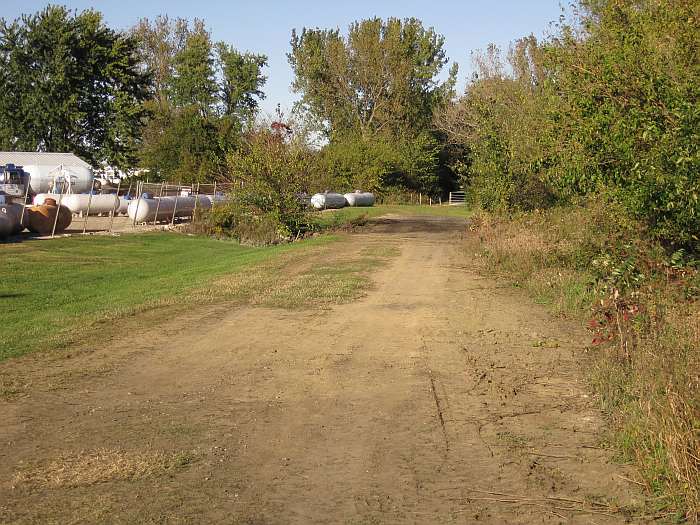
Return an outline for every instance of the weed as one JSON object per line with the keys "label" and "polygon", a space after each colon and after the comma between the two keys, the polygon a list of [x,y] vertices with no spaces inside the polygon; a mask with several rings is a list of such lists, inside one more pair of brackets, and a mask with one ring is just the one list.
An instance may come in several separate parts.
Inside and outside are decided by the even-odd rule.
{"label": "weed", "polygon": [[145,479],[184,467],[193,462],[195,458],[192,454],[183,452],[173,454],[160,451],[147,451],[139,452],[110,449],[101,449],[93,451],[83,451],[73,454],[64,454],[44,464],[29,465],[15,473],[12,483],[40,487],[54,488],[65,487],[77,487],[112,481]]}
{"label": "weed", "polygon": [[[472,220],[465,250],[477,254],[487,268],[502,273],[556,313],[574,317],[586,322],[593,335],[588,355],[592,356],[591,382],[613,425],[616,443],[624,459],[636,461],[650,494],[656,497],[653,511],[668,517],[679,513],[692,520],[700,515],[700,338],[700,312],[697,265],[683,252],[666,253],[662,246],[654,243],[640,224],[618,219],[625,215],[606,203],[590,203],[585,206],[569,207],[505,216],[476,214]],[[538,346],[550,343],[536,341]]]}

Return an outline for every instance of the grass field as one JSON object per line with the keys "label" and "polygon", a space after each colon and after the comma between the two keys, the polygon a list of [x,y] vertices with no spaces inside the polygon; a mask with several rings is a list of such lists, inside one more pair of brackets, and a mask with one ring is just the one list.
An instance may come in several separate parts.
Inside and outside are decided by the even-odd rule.
{"label": "grass field", "polygon": [[154,302],[166,296],[174,296],[207,284],[219,276],[240,271],[292,250],[300,250],[329,241],[325,237],[293,244],[268,247],[245,247],[233,242],[167,233],[126,234],[120,237],[95,236],[89,237],[70,237],[46,241],[30,241],[0,247],[3,264],[3,277],[0,281],[0,293],[4,306],[2,329],[0,333],[0,360],[56,344],[54,336],[73,326],[88,323],[99,317],[118,317],[141,305]]}

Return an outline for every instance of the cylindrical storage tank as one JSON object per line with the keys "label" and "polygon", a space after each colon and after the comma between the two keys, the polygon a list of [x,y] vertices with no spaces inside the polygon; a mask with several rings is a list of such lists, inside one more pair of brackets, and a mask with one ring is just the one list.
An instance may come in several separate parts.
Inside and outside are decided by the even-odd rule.
{"label": "cylindrical storage tank", "polygon": [[346,201],[344,195],[336,193],[327,192],[325,193],[317,193],[311,197],[311,205],[317,209],[335,209],[342,208],[346,205]]}
{"label": "cylindrical storage tank", "polygon": [[[47,198],[41,206],[26,207],[24,220],[26,227],[31,231],[43,235],[48,235],[52,233],[55,224],[55,233],[60,233],[66,230],[72,221],[72,214],[70,210],[62,205],[59,207],[56,201],[51,198]],[[58,212],[58,219],[55,218]]]}
{"label": "cylindrical storage tank", "polygon": [[17,204],[0,202],[0,239],[4,239],[10,236],[20,233],[24,228],[21,223],[23,205]]}
{"label": "cylindrical storage tank", "polygon": [[59,202],[59,197],[62,206],[66,206],[72,213],[77,214],[82,213],[91,215],[108,214],[118,208],[120,203],[118,197],[114,194],[98,194],[90,196],[89,194],[66,194],[62,196],[54,194],[37,194],[34,199],[34,205],[42,205],[48,197]]}
{"label": "cylindrical storage tank", "polygon": [[119,199],[119,206],[117,210],[117,214],[124,215],[122,214],[127,214],[128,208],[129,205],[132,200],[133,199],[122,197],[124,196],[120,196]]}
{"label": "cylindrical storage tank", "polygon": [[347,202],[348,206],[355,207],[369,207],[374,205],[375,201],[375,197],[373,193],[356,190],[355,192],[347,193],[344,196]]}
{"label": "cylindrical storage tank", "polygon": [[159,197],[151,199],[141,198],[132,200],[128,206],[128,215],[131,220],[140,223],[156,220],[170,220],[173,216],[178,217],[184,217],[191,216],[194,212],[195,208],[200,209],[207,209],[211,208],[212,202],[210,198],[206,196],[190,197],[169,197]]}
{"label": "cylindrical storage tank", "polygon": [[[30,175],[30,191],[33,193],[38,193],[50,191],[57,174],[60,170],[55,165],[37,165],[29,163],[25,163],[22,168]],[[72,191],[76,193],[89,192],[93,186],[93,175],[91,169],[83,166],[67,166],[64,170],[68,172],[68,177],[70,178]]]}
{"label": "cylindrical storage tank", "polygon": [[227,195],[218,193],[216,194],[201,194],[200,197],[206,197],[214,204],[215,204],[227,201],[228,199]]}

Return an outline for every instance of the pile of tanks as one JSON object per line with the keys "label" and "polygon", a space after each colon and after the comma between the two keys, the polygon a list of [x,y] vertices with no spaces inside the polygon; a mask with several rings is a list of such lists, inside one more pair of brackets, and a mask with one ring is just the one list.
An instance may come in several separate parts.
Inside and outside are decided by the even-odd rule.
{"label": "pile of tanks", "polygon": [[[118,196],[114,194],[71,194],[63,195],[60,202],[74,214],[83,215],[127,215],[135,223],[169,220],[175,218],[191,216],[196,209],[210,209],[214,203],[224,200],[224,195],[192,195],[186,191],[180,194],[173,196],[161,196],[155,197],[149,193],[145,193],[139,198],[132,198],[128,196]],[[34,199],[34,204],[39,205],[44,203],[47,198],[57,200],[60,196],[51,194],[37,194]]]}
{"label": "pile of tanks", "polygon": [[72,218],[71,212],[52,199],[47,199],[39,205],[27,206],[25,202],[29,193],[29,175],[19,166],[8,164],[0,167],[0,239],[15,235],[26,229],[41,235],[49,234],[55,231],[63,231],[70,225]]}
{"label": "pile of tanks", "polygon": [[[51,185],[44,173],[29,174],[19,165],[0,165],[0,240],[18,234],[25,229],[40,235],[46,235],[64,232],[70,225],[74,215],[127,215],[135,223],[154,222],[190,216],[198,209],[209,209],[215,203],[224,199],[223,195],[192,195],[184,193],[179,195],[158,197],[145,193],[139,198],[132,198],[128,195],[120,196],[115,193],[75,193],[75,191],[90,191],[92,184],[92,175],[88,170],[87,175],[75,176],[73,171],[65,180],[69,183],[57,185],[55,174]],[[62,193],[51,192],[58,188]]]}
{"label": "pile of tanks", "polygon": [[317,193],[311,197],[311,205],[316,209],[338,209],[346,206],[355,207],[370,207],[374,205],[375,201],[375,197],[373,193],[356,190],[356,191],[344,194],[331,192]]}

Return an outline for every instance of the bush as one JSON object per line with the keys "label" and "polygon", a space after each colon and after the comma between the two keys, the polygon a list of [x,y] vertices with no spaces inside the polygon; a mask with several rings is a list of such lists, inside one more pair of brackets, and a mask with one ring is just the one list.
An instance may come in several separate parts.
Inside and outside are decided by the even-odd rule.
{"label": "bush", "polygon": [[593,6],[581,21],[583,38],[567,30],[545,47],[553,97],[550,118],[555,122],[560,142],[556,164],[550,172],[552,182],[566,192],[596,192],[606,187],[630,213],[648,224],[653,234],[672,243],[697,250],[700,246],[700,176],[700,70],[697,43],[700,39],[697,2],[692,0],[613,0],[600,3],[585,3]]}
{"label": "bush", "polygon": [[358,134],[350,134],[334,136],[328,145],[323,149],[319,160],[323,170],[328,174],[328,187],[342,191],[351,191],[355,189],[377,192],[390,188],[394,188],[426,193],[439,193],[440,185],[438,170],[440,159],[440,147],[436,139],[426,132],[413,137],[396,138],[378,133],[365,138]]}
{"label": "bush", "polygon": [[700,39],[697,0],[580,0],[580,15],[572,25],[562,25],[553,37],[542,43],[529,36],[514,43],[506,65],[495,45],[475,57],[475,74],[463,97],[437,115],[436,123],[453,144],[464,147],[465,157],[455,164],[478,203],[487,210],[525,210],[546,207],[555,202],[566,203],[577,196],[604,193],[621,205],[629,216],[644,222],[652,236],[666,244],[700,254],[700,65],[697,43]]}
{"label": "bush", "polygon": [[287,241],[291,239],[291,232],[273,212],[260,210],[254,206],[246,205],[234,196],[232,200],[214,207],[205,217],[205,233],[219,237],[233,237],[243,244],[258,245],[268,245]]}
{"label": "bush", "polygon": [[216,206],[205,218],[205,227],[213,234],[237,238],[242,242],[265,244],[289,240],[299,236],[312,228],[308,209],[301,196],[307,190],[309,174],[313,167],[313,156],[308,150],[288,144],[283,136],[274,132],[264,130],[251,133],[239,150],[228,156],[228,179],[241,187],[230,194],[226,203]]}
{"label": "bush", "polygon": [[453,144],[463,148],[463,156],[453,160],[453,170],[461,174],[462,182],[477,205],[489,210],[530,210],[550,206],[555,202],[555,196],[544,176],[546,166],[551,156],[550,123],[545,112],[549,101],[544,90],[541,49],[535,39],[531,37],[522,39],[515,44],[508,57],[508,68],[503,64],[500,50],[491,45],[486,52],[475,56],[476,75],[469,84],[463,97],[436,116],[436,123]]}

